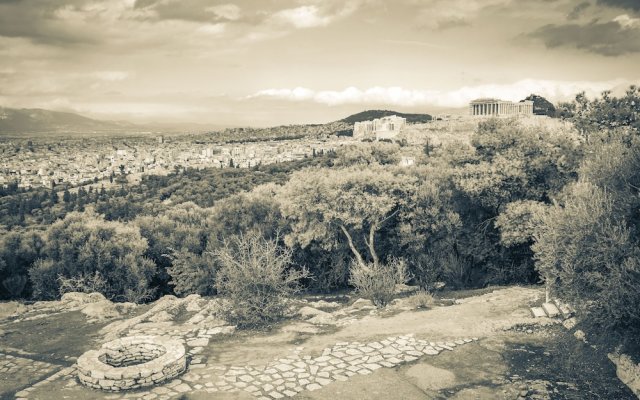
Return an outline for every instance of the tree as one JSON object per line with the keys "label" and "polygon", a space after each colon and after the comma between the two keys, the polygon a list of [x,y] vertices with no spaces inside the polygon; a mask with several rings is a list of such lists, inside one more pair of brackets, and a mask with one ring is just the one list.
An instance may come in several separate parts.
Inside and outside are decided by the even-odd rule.
{"label": "tree", "polygon": [[[211,259],[204,254],[209,240],[209,235],[214,217],[213,210],[201,208],[193,203],[184,203],[174,207],[158,216],[144,216],[136,218],[135,223],[140,229],[141,235],[148,240],[148,247],[144,255],[155,262],[157,269],[152,282],[163,292],[168,293],[172,290],[177,294],[184,295],[195,293],[206,295],[214,294],[215,276],[215,266],[211,265]],[[208,253],[212,252],[216,248],[208,248]]]}
{"label": "tree", "polygon": [[32,263],[40,256],[44,243],[42,236],[37,231],[28,231],[24,232],[9,232],[0,236],[0,284],[0,298],[20,297],[24,292],[27,296],[29,289],[27,282],[28,271]]}
{"label": "tree", "polygon": [[153,292],[149,284],[155,269],[153,262],[144,256],[148,243],[140,234],[137,228],[117,222],[106,221],[91,211],[82,213],[75,212],[67,215],[64,220],[55,223],[46,230],[46,240],[41,256],[30,270],[30,277],[33,284],[34,297],[41,299],[54,299],[60,295],[61,279],[89,279],[97,273],[107,282],[103,293],[108,299],[139,302],[152,298]]}
{"label": "tree", "polygon": [[632,135],[636,135],[640,134],[640,87],[633,85],[627,89],[623,97],[612,97],[610,91],[604,91],[599,98],[593,100],[589,100],[584,92],[577,94],[573,102],[563,105],[561,111],[563,117],[572,121],[580,133],[589,141],[590,136],[595,133],[602,131],[621,130]]}
{"label": "tree", "polygon": [[375,266],[381,262],[376,247],[376,242],[379,229],[396,217],[400,209],[405,203],[406,193],[415,183],[415,178],[399,173],[394,173],[391,169],[371,166],[365,169],[354,167],[335,170],[322,169],[318,170],[307,170],[295,173],[279,194],[283,215],[289,220],[291,232],[286,236],[286,243],[292,247],[297,245],[304,249],[314,242],[327,251],[335,249],[340,241],[345,239],[356,261],[363,266],[369,259]]}
{"label": "tree", "polygon": [[578,166],[582,156],[580,140],[573,132],[548,128],[528,128],[515,121],[500,121],[496,119],[487,125],[481,126],[471,139],[476,151],[475,161],[465,163],[457,172],[455,178],[456,186],[485,207],[496,209],[496,215],[503,206],[512,201],[527,199],[546,202],[567,183],[576,179]]}

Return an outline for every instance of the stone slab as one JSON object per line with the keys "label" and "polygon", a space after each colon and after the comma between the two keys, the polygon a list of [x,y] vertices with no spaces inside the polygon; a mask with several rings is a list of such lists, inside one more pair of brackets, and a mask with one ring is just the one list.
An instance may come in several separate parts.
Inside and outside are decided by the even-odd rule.
{"label": "stone slab", "polygon": [[556,305],[552,303],[546,303],[542,304],[543,311],[544,310],[548,317],[552,318],[557,316],[560,315],[560,311]]}

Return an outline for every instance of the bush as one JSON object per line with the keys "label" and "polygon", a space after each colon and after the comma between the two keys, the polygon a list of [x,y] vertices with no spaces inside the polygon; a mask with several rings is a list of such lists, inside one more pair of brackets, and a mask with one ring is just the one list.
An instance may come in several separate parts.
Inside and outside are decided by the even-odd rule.
{"label": "bush", "polygon": [[229,302],[228,307],[224,310],[225,318],[243,328],[260,327],[267,326],[283,317],[286,312],[288,298],[299,290],[299,281],[308,275],[307,270],[297,271],[291,269],[292,259],[291,251],[278,245],[278,239],[268,240],[257,233],[251,232],[243,236],[237,236],[225,241],[224,246],[214,253],[220,265],[217,277],[216,286],[219,294],[226,297]]}
{"label": "bush", "polygon": [[568,187],[564,207],[557,206],[544,216],[544,226],[536,236],[536,242],[533,246],[537,267],[555,292],[573,304],[587,316],[587,322],[606,328],[640,329],[640,251],[632,229],[628,227],[610,193],[588,182],[582,182]]}
{"label": "bush", "polygon": [[405,284],[409,280],[409,276],[407,270],[405,260],[397,259],[393,259],[387,264],[371,263],[365,264],[354,262],[352,265],[350,275],[350,284],[356,288],[357,293],[366,298],[371,300],[377,307],[385,307],[394,296],[396,284]]}
{"label": "bush", "polygon": [[171,267],[166,270],[171,277],[169,284],[173,286],[173,291],[178,295],[200,294],[201,295],[212,295],[216,293],[215,289],[216,275],[218,267],[215,258],[210,250],[206,250],[201,254],[197,254],[183,249],[179,251],[170,249],[171,253],[167,255],[170,259],[172,263]]}

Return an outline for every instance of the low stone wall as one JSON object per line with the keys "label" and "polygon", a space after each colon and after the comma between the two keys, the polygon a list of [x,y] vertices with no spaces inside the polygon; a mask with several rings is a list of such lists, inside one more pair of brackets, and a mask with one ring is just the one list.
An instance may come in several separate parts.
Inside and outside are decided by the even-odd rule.
{"label": "low stone wall", "polygon": [[118,391],[149,386],[174,378],[186,370],[186,359],[185,348],[180,341],[166,337],[158,336],[134,336],[119,339],[103,344],[101,350],[92,350],[85,353],[78,359],[78,377],[81,383],[89,387],[111,391]]}

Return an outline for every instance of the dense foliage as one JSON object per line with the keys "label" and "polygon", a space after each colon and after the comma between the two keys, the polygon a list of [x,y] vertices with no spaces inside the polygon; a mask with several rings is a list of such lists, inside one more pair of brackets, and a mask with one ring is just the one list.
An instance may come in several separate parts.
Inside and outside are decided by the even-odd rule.
{"label": "dense foliage", "polygon": [[[146,177],[138,184],[120,183],[109,189],[7,191],[0,199],[0,221],[5,229],[0,240],[0,293],[3,298],[15,297],[54,298],[69,288],[96,288],[112,299],[141,301],[164,293],[213,295],[220,292],[233,300],[236,319],[250,325],[267,324],[282,313],[280,300],[299,284],[310,290],[330,290],[352,285],[380,304],[386,303],[391,286],[402,280],[396,272],[400,264],[411,282],[429,291],[442,281],[452,288],[547,281],[555,293],[580,306],[592,322],[602,327],[629,330],[640,326],[640,266],[638,247],[640,236],[640,154],[640,89],[632,87],[619,99],[607,93],[593,101],[580,94],[574,102],[560,106],[557,115],[573,123],[528,124],[512,119],[489,119],[481,122],[468,143],[461,142],[415,151],[415,166],[399,165],[412,146],[370,142],[341,148],[334,154],[254,169],[184,170],[166,176]],[[251,316],[265,306],[269,315]],[[255,297],[256,303],[240,300],[242,296]]]}

